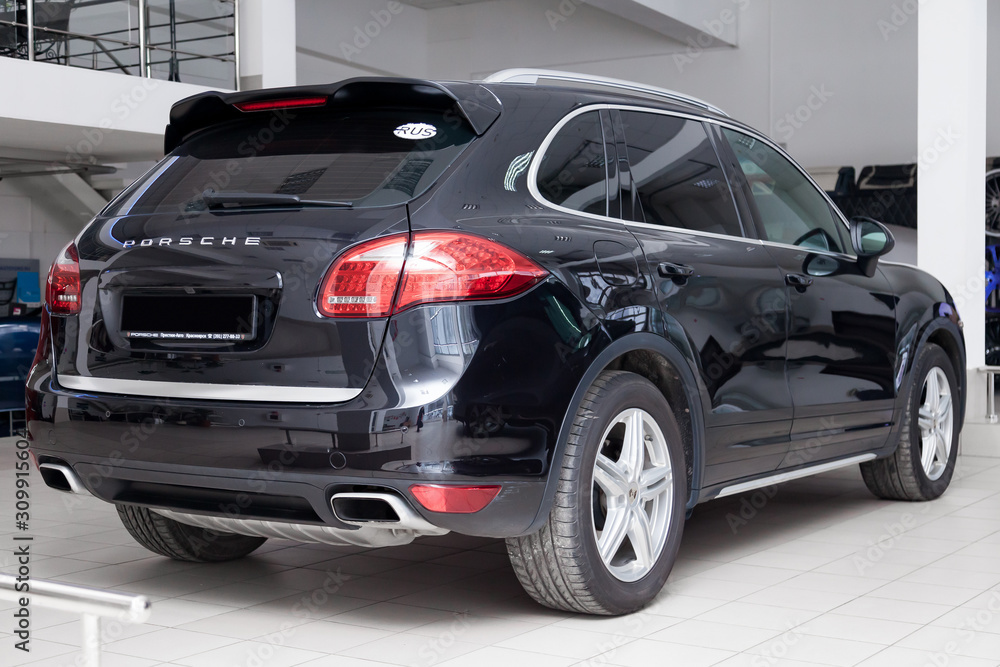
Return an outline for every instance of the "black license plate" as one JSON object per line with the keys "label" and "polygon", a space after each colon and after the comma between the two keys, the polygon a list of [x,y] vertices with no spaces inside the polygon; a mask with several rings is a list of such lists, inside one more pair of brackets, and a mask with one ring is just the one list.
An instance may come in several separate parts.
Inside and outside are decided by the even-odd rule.
{"label": "black license plate", "polygon": [[256,297],[251,295],[150,295],[131,294],[123,296],[120,331],[125,338],[134,339],[187,341],[241,341],[252,340],[255,335],[255,323]]}

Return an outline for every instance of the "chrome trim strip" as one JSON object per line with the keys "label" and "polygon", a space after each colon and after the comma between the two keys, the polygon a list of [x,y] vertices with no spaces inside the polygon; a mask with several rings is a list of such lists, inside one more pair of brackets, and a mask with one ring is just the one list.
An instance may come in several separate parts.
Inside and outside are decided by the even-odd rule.
{"label": "chrome trim strip", "polygon": [[77,474],[70,466],[61,464],[47,462],[39,464],[39,469],[48,469],[57,471],[63,475],[70,487],[72,493],[80,495],[91,495],[83,483],[81,478]]}
{"label": "chrome trim strip", "polygon": [[694,105],[724,116],[729,115],[713,104],[692,96],[672,90],[621,79],[556,70],[529,68],[513,68],[496,72],[482,80],[486,83],[519,83],[537,85],[539,79],[545,79],[602,86],[642,93]]}
{"label": "chrome trim strip", "polygon": [[168,398],[246,401],[277,403],[339,403],[349,401],[359,396],[364,389],[290,386],[252,385],[176,382],[59,375],[56,382],[64,388],[81,391]]}
{"label": "chrome trim strip", "polygon": [[820,254],[846,260],[853,261],[858,260],[855,256],[830,250],[826,250],[809,246],[799,246],[777,242],[769,241],[760,241],[761,245],[794,250],[808,254]]}
{"label": "chrome trim strip", "polygon": [[854,456],[849,458],[776,474],[764,478],[732,485],[724,488],[713,498],[720,498],[784,482],[802,478],[830,471],[877,458],[875,453]]}
{"label": "chrome trim strip", "polygon": [[[562,118],[550,131],[536,151],[527,173],[527,186],[531,195],[538,203],[566,214],[609,222],[651,226],[655,228],[680,233],[743,241],[758,242],[799,249],[804,249],[800,246],[789,246],[746,236],[739,237],[633,221],[587,213],[563,207],[550,202],[542,196],[537,186],[537,175],[540,168],[540,163],[557,133],[572,119],[589,111],[612,110],[620,110],[653,113],[714,124],[747,134],[753,138],[763,142],[775,150],[799,170],[824,198],[849,232],[850,223],[828,195],[816,182],[808,172],[804,169],[779,146],[763,135],[751,128],[714,118],[710,118],[686,113],[645,107],[615,104],[593,104],[576,109]],[[850,259],[857,259],[852,254],[832,253]]]}
{"label": "chrome trim strip", "polygon": [[763,245],[767,243],[757,239],[744,236],[740,237],[730,235],[666,226],[654,223],[650,223],[626,220],[621,221],[627,226],[632,226],[661,231],[666,233],[699,236],[753,245]]}
{"label": "chrome trim strip", "polygon": [[437,528],[431,533],[399,528],[397,524],[381,527],[376,524],[368,524],[359,528],[344,528],[324,525],[292,523],[266,520],[244,519],[192,514],[157,508],[149,508],[155,513],[185,524],[217,531],[236,534],[342,546],[351,545],[373,548],[404,545],[423,535],[442,535],[448,533],[447,529]]}

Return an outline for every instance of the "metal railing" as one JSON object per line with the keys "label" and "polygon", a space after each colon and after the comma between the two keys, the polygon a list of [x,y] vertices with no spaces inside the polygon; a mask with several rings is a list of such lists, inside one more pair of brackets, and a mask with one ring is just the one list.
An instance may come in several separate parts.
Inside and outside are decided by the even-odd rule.
{"label": "metal railing", "polygon": [[[166,20],[151,22],[150,0],[132,0],[125,5],[129,13],[129,27],[98,32],[80,32],[70,29],[70,21],[75,11],[98,5],[115,3],[119,0],[64,0],[60,2],[40,2],[28,0],[0,1],[0,56],[54,63],[97,70],[110,70],[146,78],[163,78],[173,81],[197,79],[223,80],[234,89],[239,89],[239,27],[238,0],[219,0],[232,6],[227,12],[207,17],[178,17],[174,0],[157,3],[157,10],[166,13]],[[182,75],[182,63],[207,62],[229,64],[224,78],[189,73]],[[133,10],[138,14],[137,26],[130,25]],[[197,34],[194,30],[205,27],[209,34]],[[157,77],[156,66],[166,66]]]}
{"label": "metal railing", "polygon": [[23,592],[19,590],[17,577],[0,574],[0,599],[13,602],[19,605],[26,600],[29,604],[21,608],[44,608],[82,614],[82,667],[99,667],[101,647],[101,618],[114,618],[122,623],[139,624],[147,622],[151,612],[151,603],[147,597],[139,595],[130,595],[33,579],[27,581],[29,590]]}

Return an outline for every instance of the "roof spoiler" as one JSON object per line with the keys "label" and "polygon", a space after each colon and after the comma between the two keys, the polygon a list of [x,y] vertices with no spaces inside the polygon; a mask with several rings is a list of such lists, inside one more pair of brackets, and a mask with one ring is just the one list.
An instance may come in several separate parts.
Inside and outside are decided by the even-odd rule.
{"label": "roof spoiler", "polygon": [[477,83],[453,82],[445,83],[418,79],[371,77],[360,77],[326,85],[277,88],[233,93],[209,92],[183,99],[172,106],[164,137],[164,150],[167,155],[196,132],[204,128],[241,117],[246,113],[235,106],[274,101],[279,108],[283,99],[296,103],[315,97],[315,103],[301,106],[320,106],[333,110],[347,110],[360,107],[407,108],[450,110],[468,122],[477,135],[483,135],[499,116],[502,106],[496,96],[485,87]]}

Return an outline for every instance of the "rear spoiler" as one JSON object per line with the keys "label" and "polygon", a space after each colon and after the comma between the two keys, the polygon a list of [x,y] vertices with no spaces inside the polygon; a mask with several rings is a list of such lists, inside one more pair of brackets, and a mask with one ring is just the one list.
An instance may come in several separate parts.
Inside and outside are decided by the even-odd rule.
{"label": "rear spoiler", "polygon": [[293,101],[314,98],[319,102],[307,106],[320,106],[333,110],[348,110],[354,108],[391,108],[451,110],[466,121],[477,135],[483,135],[499,116],[503,106],[490,90],[478,83],[454,82],[445,83],[426,80],[401,78],[361,77],[326,85],[277,88],[233,93],[209,92],[186,98],[173,105],[164,137],[164,151],[168,154],[198,131],[204,128],[241,117],[246,113],[235,106],[250,103]]}

